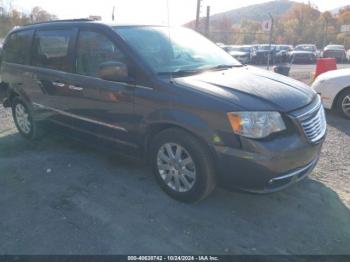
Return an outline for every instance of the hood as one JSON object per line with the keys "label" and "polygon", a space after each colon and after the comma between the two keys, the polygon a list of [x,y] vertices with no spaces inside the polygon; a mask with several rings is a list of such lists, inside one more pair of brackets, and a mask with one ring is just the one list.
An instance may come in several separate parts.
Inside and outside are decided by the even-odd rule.
{"label": "hood", "polygon": [[289,53],[294,54],[314,54],[314,52],[310,51],[302,51],[294,50],[296,51],[292,51]]}
{"label": "hood", "polygon": [[316,81],[321,81],[336,80],[340,78],[348,78],[350,83],[350,68],[346,69],[342,69],[329,71],[325,73],[324,73],[317,77]]}
{"label": "hood", "polygon": [[254,110],[287,112],[301,108],[312,102],[316,94],[310,87],[302,83],[287,77],[254,67],[246,66],[222,71],[204,73],[199,75],[180,78],[175,79],[177,83],[206,93],[232,103],[241,108],[247,110]]}
{"label": "hood", "polygon": [[250,53],[239,51],[232,51],[228,53],[232,56],[242,56],[247,55]]}

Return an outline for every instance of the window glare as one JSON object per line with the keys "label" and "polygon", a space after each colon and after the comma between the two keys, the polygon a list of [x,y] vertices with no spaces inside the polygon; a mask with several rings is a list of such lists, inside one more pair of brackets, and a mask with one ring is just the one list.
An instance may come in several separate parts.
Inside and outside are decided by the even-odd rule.
{"label": "window glare", "polygon": [[239,62],[237,61],[216,45],[201,35],[191,30],[183,28],[155,27],[116,27],[115,29],[124,39],[151,67],[156,73],[167,72],[175,72],[181,70],[191,70],[220,65],[239,65]]}

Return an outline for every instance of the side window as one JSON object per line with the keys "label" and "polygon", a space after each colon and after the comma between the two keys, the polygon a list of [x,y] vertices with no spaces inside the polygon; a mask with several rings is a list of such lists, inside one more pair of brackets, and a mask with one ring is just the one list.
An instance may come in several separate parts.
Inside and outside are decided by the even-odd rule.
{"label": "side window", "polygon": [[7,40],[6,41],[4,48],[4,61],[12,63],[23,64],[27,64],[29,63],[30,53],[32,41],[33,34],[33,30],[29,30],[25,31],[21,31],[16,33],[11,34]]}
{"label": "side window", "polygon": [[88,31],[81,31],[79,34],[77,49],[76,66],[76,70],[78,74],[89,76],[98,77],[98,72],[100,64],[107,62],[116,61],[126,63],[126,58],[113,42],[104,35],[96,32]]}
{"label": "side window", "polygon": [[71,61],[69,52],[73,34],[72,30],[58,30],[54,31],[38,31],[35,35],[34,47],[33,54],[33,65],[53,69],[63,71],[70,71],[71,67]]}

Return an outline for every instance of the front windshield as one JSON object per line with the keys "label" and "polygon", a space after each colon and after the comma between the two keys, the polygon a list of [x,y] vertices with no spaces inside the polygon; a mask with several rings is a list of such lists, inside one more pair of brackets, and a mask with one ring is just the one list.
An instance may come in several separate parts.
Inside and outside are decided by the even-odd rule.
{"label": "front windshield", "polygon": [[182,71],[190,71],[210,69],[215,67],[234,66],[242,66],[239,62],[216,45],[199,34],[191,30],[184,28],[154,27],[114,27],[115,31],[143,58],[156,73],[174,73]]}
{"label": "front windshield", "polygon": [[316,50],[315,49],[313,46],[297,46],[295,49],[295,50],[300,51],[308,51],[312,52]]}
{"label": "front windshield", "polygon": [[329,45],[331,46],[327,46],[326,49],[332,49],[341,50],[345,50],[345,47],[340,45]]}
{"label": "front windshield", "polygon": [[241,46],[240,51],[245,52],[249,52],[250,51],[250,47],[242,47]]}
{"label": "front windshield", "polygon": [[261,45],[260,47],[259,45],[259,50],[266,51],[273,50],[274,48],[274,46],[266,45]]}

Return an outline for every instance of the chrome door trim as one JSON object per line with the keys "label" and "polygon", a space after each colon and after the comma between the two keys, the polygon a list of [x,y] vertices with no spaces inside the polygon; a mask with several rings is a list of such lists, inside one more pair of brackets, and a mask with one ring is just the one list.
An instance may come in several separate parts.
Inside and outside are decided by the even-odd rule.
{"label": "chrome door trim", "polygon": [[84,89],[84,88],[73,85],[69,85],[68,88],[75,91],[83,91]]}
{"label": "chrome door trim", "polygon": [[64,123],[54,120],[48,120],[53,123],[76,131],[85,133],[96,137],[101,138],[105,140],[111,141],[115,143],[124,145],[137,149],[138,147],[137,145],[130,143],[114,138],[109,137],[96,133],[94,133],[90,131],[76,127],[68,125]]}
{"label": "chrome door trim", "polygon": [[52,82],[52,86],[53,85],[56,87],[63,87],[66,85],[64,83],[56,82]]}
{"label": "chrome door trim", "polygon": [[128,130],[122,127],[110,124],[96,120],[80,116],[70,113],[54,108],[37,103],[33,103],[33,105],[41,109],[45,109],[56,112],[57,113],[63,115],[80,120],[103,126],[121,131],[126,132],[128,132]]}

